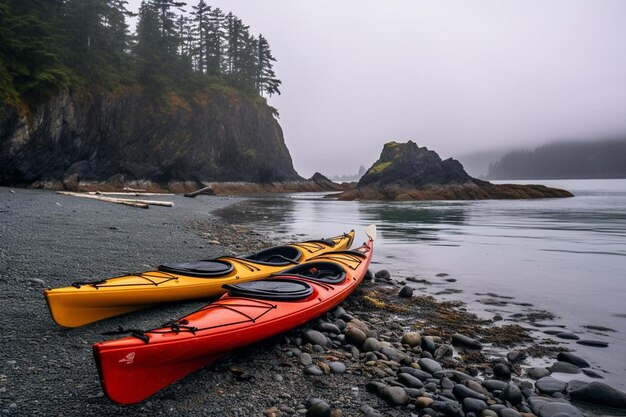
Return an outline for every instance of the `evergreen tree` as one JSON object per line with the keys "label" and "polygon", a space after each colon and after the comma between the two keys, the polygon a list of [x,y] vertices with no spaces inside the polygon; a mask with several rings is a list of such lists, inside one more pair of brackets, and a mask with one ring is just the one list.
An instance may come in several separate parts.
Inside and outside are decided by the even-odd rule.
{"label": "evergreen tree", "polygon": [[63,62],[64,51],[62,47],[60,32],[52,24],[53,19],[60,14],[61,3],[49,2],[41,5],[37,2],[32,0],[8,0],[0,3],[0,100],[6,102],[17,104],[20,96],[36,98],[67,87],[71,84],[72,72]]}
{"label": "evergreen tree", "polygon": [[261,35],[259,35],[258,48],[258,61],[257,84],[258,91],[262,93],[264,91],[270,96],[276,93],[280,95],[279,87],[282,82],[277,78],[273,69],[273,64],[276,60],[271,53],[267,40]]}
{"label": "evergreen tree", "polygon": [[225,17],[221,9],[215,8],[209,12],[209,27],[208,36],[206,40],[207,64],[207,73],[211,75],[217,75],[223,72],[224,41],[226,36],[224,32],[224,25]]}
{"label": "evergreen tree", "polygon": [[192,6],[193,25],[194,45],[193,53],[195,64],[195,70],[205,74],[207,65],[207,40],[210,32],[209,13],[212,9],[207,5],[204,0],[200,0],[196,6]]}

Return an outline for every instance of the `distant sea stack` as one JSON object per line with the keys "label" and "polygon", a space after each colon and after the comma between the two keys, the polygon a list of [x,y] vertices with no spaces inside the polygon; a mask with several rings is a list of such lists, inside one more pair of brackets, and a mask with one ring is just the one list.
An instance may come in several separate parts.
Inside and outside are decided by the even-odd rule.
{"label": "distant sea stack", "polygon": [[356,189],[343,192],[338,197],[343,200],[465,200],[556,198],[573,196],[569,191],[539,185],[519,185],[511,184],[497,185],[471,177],[464,169],[460,162],[451,158],[442,160],[437,153],[424,147],[418,147],[416,143],[409,141],[405,143],[391,142],[385,144],[380,157],[368,170],[359,182]]}
{"label": "distant sea stack", "polygon": [[232,89],[208,89],[185,96],[174,93],[156,97],[139,88],[128,87],[112,92],[93,90],[60,93],[23,112],[9,106],[0,109],[0,185],[17,185],[47,188],[76,188],[77,184],[93,183],[122,185],[135,181],[166,186],[172,183],[199,184],[212,181],[244,181],[258,183],[303,181],[294,168],[273,110],[262,97],[249,98]]}

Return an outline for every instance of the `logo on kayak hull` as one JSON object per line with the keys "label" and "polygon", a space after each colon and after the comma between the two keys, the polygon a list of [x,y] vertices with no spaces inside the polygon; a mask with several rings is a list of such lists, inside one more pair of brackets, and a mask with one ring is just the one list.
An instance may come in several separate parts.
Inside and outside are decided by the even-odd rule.
{"label": "logo on kayak hull", "polygon": [[119,363],[125,363],[128,365],[132,364],[134,361],[135,356],[135,352],[132,352],[128,354],[123,358],[119,360]]}

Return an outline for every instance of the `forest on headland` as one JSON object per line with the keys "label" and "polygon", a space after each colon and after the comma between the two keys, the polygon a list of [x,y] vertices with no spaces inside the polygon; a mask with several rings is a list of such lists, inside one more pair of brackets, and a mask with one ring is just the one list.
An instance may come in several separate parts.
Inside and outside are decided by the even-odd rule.
{"label": "forest on headland", "polygon": [[272,66],[275,61],[268,42],[262,35],[254,36],[247,25],[231,12],[227,13],[200,0],[187,11],[185,2],[173,0],[146,0],[142,2],[138,15],[136,30],[132,33],[127,20],[135,14],[128,11],[126,0],[3,0],[0,4],[0,108],[4,103],[13,106],[39,102],[66,89],[86,87],[112,90],[125,85],[138,85],[154,93],[169,91],[190,93],[206,87],[221,88],[232,88],[249,95],[270,95],[278,93],[281,82],[276,76]]}
{"label": "forest on headland", "polygon": [[545,145],[532,150],[521,150],[511,152],[503,156],[497,161],[490,165],[487,178],[497,180],[530,179],[575,179],[626,178],[626,138],[583,142],[562,142]]}

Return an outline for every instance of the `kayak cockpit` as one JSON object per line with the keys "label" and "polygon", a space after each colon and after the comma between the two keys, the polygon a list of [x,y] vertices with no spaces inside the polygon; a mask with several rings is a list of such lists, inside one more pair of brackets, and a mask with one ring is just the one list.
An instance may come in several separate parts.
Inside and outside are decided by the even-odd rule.
{"label": "kayak cockpit", "polygon": [[222,287],[227,290],[230,297],[240,297],[258,299],[288,301],[294,301],[304,299],[313,294],[313,287],[309,284],[303,281],[288,279],[268,279],[256,281],[248,282],[237,284],[227,284]]}

